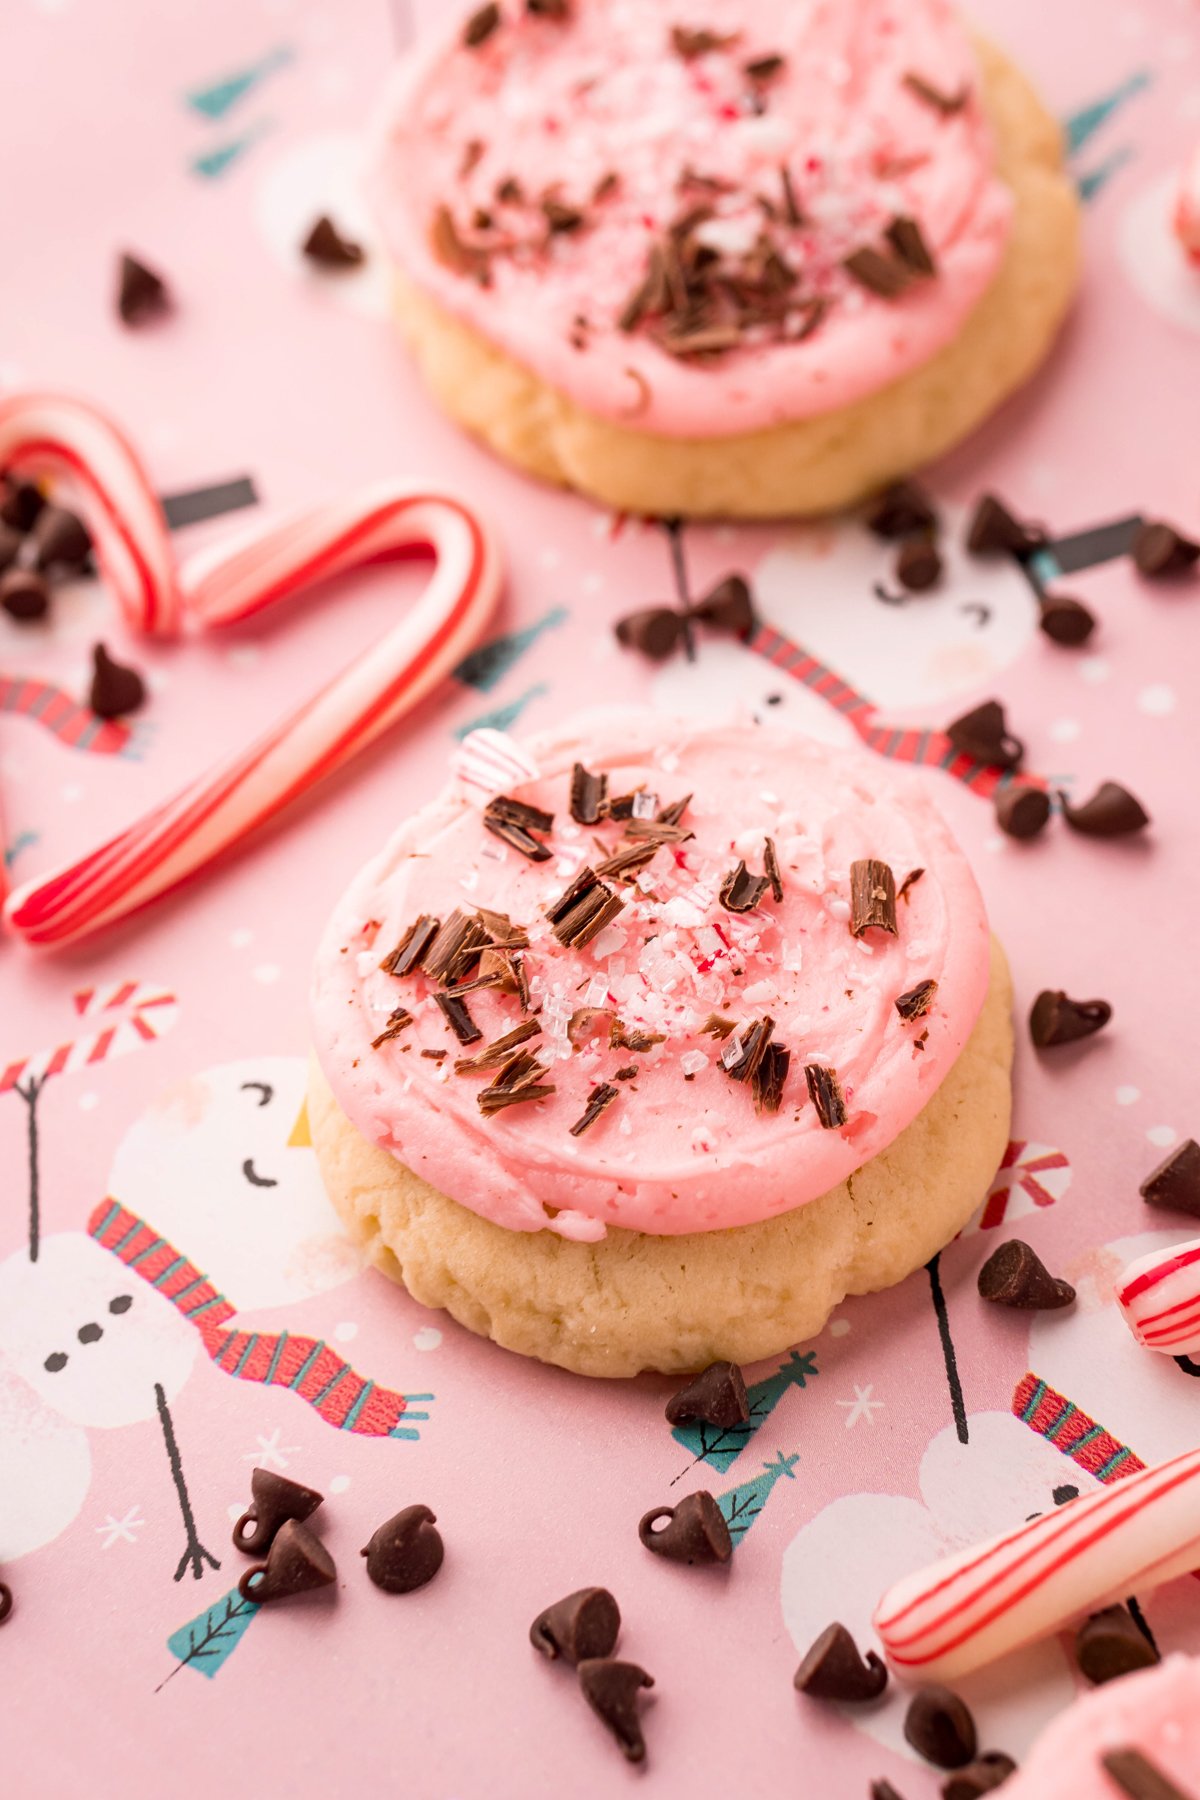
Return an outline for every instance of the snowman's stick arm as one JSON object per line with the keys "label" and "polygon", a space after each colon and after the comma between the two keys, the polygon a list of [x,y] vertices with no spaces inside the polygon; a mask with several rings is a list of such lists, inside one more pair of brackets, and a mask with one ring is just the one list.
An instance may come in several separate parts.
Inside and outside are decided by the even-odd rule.
{"label": "snowman's stick arm", "polygon": [[40,1245],[40,1178],[37,1103],[44,1081],[30,1076],[24,1086],[14,1082],[14,1090],[25,1103],[27,1111],[28,1213],[28,1237],[30,1262],[38,1261]]}

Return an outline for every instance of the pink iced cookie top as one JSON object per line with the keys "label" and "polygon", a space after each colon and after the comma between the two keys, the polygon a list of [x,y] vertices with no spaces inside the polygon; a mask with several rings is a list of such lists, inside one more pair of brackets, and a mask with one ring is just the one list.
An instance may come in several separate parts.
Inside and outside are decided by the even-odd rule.
{"label": "pink iced cookie top", "polygon": [[1104,1771],[1104,1756],[1123,1750],[1137,1750],[1189,1800],[1200,1800],[1200,1661],[1176,1654],[1148,1671],[1124,1677],[1080,1698],[1044,1732],[1020,1771],[1003,1786],[1004,1800],[1120,1800],[1132,1791]]}
{"label": "pink iced cookie top", "polygon": [[[505,0],[498,25],[473,48],[459,27],[404,71],[387,105],[373,188],[386,239],[402,269],[437,301],[589,412],[659,434],[706,437],[758,429],[840,408],[883,387],[931,357],[957,334],[998,268],[1008,236],[1012,198],[998,179],[972,51],[953,7],[941,0],[725,0],[718,6],[671,0],[571,0],[565,18],[530,16],[517,0]],[[906,266],[884,234],[896,219],[915,221],[936,270],[885,299],[846,270],[846,257],[872,251],[902,278]],[[666,244],[663,279],[632,301]]]}
{"label": "pink iced cookie top", "polygon": [[[320,948],[313,984],[316,1053],[340,1103],[357,1128],[438,1188],[501,1226],[596,1240],[610,1224],[662,1235],[716,1229],[770,1218],[820,1196],[889,1145],[927,1103],[965,1044],[987,991],[990,946],[982,901],[965,859],[921,788],[872,759],[762,727],[689,728],[644,712],[610,709],[528,745],[539,775],[505,791],[554,819],[529,828],[550,854],[536,862],[485,829],[482,797],[459,780],[401,829],[340,902]],[[444,923],[482,907],[507,916],[530,940],[522,954],[529,999],[485,985],[463,995],[478,1040],[461,1045],[435,996],[440,984],[419,971],[399,977],[379,967],[423,914]],[[521,1082],[554,1092],[485,1115],[478,1099],[498,1070],[456,1072],[455,1065],[525,1023],[538,1028],[511,1053],[536,1060]],[[897,891],[913,869],[924,871],[895,902],[896,935],[875,924],[853,935],[852,865],[870,858],[887,865]],[[568,806],[574,764],[607,778],[608,799],[633,817],[577,824]],[[603,862],[689,795],[679,826],[641,867],[603,876]],[[762,874],[766,838],[776,847],[782,899],[767,885],[750,912],[722,905],[723,882],[743,859],[750,878]],[[611,915],[594,937],[546,916],[571,887]],[[571,1134],[598,1088],[610,1101],[582,1133]],[[413,1016],[396,1035],[372,1048],[397,1007]],[[724,1039],[703,1028],[714,1014],[734,1026]],[[914,1003],[902,1018],[896,999],[931,982]],[[602,889],[587,884],[587,868],[602,873]]]}

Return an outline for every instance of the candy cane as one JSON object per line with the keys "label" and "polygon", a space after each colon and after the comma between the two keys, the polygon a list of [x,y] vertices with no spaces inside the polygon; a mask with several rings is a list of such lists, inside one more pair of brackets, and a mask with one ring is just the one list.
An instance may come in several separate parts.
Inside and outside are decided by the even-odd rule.
{"label": "candy cane", "polygon": [[482,807],[489,801],[513,788],[537,779],[539,767],[526,750],[505,733],[486,727],[469,732],[451,758],[451,772],[469,791],[472,802]]}
{"label": "candy cane", "polygon": [[178,1005],[175,993],[161,987],[128,981],[98,989],[80,989],[73,997],[80,1018],[98,1021],[94,1029],[53,1046],[18,1058],[0,1070],[0,1095],[8,1092],[20,1083],[31,1081],[38,1085],[51,1076],[76,1072],[115,1059],[164,1036],[177,1021]]}
{"label": "candy cane", "polygon": [[424,594],[406,618],[316,696],[255,742],[88,856],[27,884],[10,895],[4,914],[12,930],[32,945],[67,943],[122,918],[192,874],[369,744],[422,698],[466,654],[496,602],[501,576],[496,546],[463,505],[408,482],[393,482],[346,503],[316,507],[197,559],[180,574],[187,605],[198,620],[211,624],[249,616],[264,606],[369,557],[417,545],[432,546],[437,565]]}
{"label": "candy cane", "polygon": [[1187,258],[1200,267],[1200,144],[1191,154],[1185,166],[1176,198],[1173,219],[1174,233]]}
{"label": "candy cane", "polygon": [[1132,1261],[1126,1268],[1115,1291],[1123,1319],[1136,1340],[1145,1347],[1173,1357],[1190,1356],[1200,1350],[1200,1239],[1194,1239]]}
{"label": "candy cane", "polygon": [[955,1679],[1062,1628],[1080,1616],[1133,1592],[1159,1585],[1191,1571],[1200,1561],[1200,1450],[1192,1450],[1032,1520],[979,1546],[963,1551],[897,1583],[882,1599],[873,1621],[890,1660],[900,1672],[935,1681]]}
{"label": "candy cane", "polygon": [[136,453],[117,427],[95,408],[73,397],[33,391],[0,399],[0,470],[34,474],[47,471],[66,475],[80,487],[98,559],[132,629],[168,636],[179,629],[182,611],[173,555],[161,509]]}

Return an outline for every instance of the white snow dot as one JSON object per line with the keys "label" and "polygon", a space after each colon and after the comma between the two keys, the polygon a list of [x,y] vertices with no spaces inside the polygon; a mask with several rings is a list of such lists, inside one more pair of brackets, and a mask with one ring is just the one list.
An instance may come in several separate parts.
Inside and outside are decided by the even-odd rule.
{"label": "white snow dot", "polygon": [[605,584],[603,576],[595,572],[591,572],[584,577],[581,584],[582,591],[588,594],[599,594],[603,589]]}
{"label": "white snow dot", "polygon": [[1004,852],[1009,847],[1009,841],[1003,834],[991,834],[984,841],[983,848],[990,853],[995,854]]}
{"label": "white snow dot", "polygon": [[94,1110],[99,1104],[99,1095],[91,1090],[80,1095],[78,1102],[80,1109],[86,1112]]}
{"label": "white snow dot", "polygon": [[546,546],[541,549],[538,560],[542,569],[551,570],[558,568],[561,562],[561,552],[553,546]]}
{"label": "white snow dot", "polygon": [[63,786],[60,791],[60,797],[66,803],[71,804],[76,803],[84,797],[84,788],[75,782]]}
{"label": "white snow dot", "polygon": [[1108,680],[1111,674],[1111,666],[1105,658],[1098,656],[1084,658],[1079,665],[1079,672],[1082,679],[1091,684],[1098,684]]}
{"label": "white snow dot", "polygon": [[442,1332],[433,1326],[426,1326],[421,1328],[415,1333],[412,1341],[415,1348],[420,1351],[431,1351],[437,1348],[442,1342]]}
{"label": "white snow dot", "polygon": [[1074,742],[1081,734],[1081,727],[1079,721],[1069,718],[1065,718],[1053,722],[1049,729],[1049,735],[1054,742],[1061,743]]}
{"label": "white snow dot", "polygon": [[236,1522],[242,1515],[246,1508],[244,1503],[231,1503],[227,1508],[227,1515],[230,1520]]}
{"label": "white snow dot", "polygon": [[1167,715],[1173,711],[1177,703],[1175,691],[1166,684],[1154,684],[1141,690],[1137,696],[1137,705],[1140,711],[1151,717],[1161,717]]}
{"label": "white snow dot", "polygon": [[1135,1104],[1141,1097],[1140,1091],[1137,1087],[1130,1085],[1124,1085],[1117,1088],[1115,1092],[1115,1099],[1118,1105],[1125,1106]]}
{"label": "white snow dot", "polygon": [[253,976],[256,981],[265,985],[273,984],[279,980],[282,971],[277,964],[267,963],[258,965],[253,969]]}
{"label": "white snow dot", "polygon": [[251,929],[243,927],[234,930],[230,935],[229,942],[231,947],[237,950],[244,949],[252,943],[254,934]]}
{"label": "white snow dot", "polygon": [[260,651],[258,647],[250,644],[231,646],[225,650],[225,659],[232,668],[253,669],[260,662]]}
{"label": "white snow dot", "polygon": [[1156,1146],[1166,1148],[1174,1144],[1177,1140],[1178,1135],[1174,1127],[1166,1125],[1158,1125],[1147,1129],[1146,1134],[1148,1141]]}
{"label": "white snow dot", "polygon": [[839,1318],[829,1322],[828,1330],[831,1336],[840,1337],[847,1335],[850,1331],[851,1327],[848,1320]]}
{"label": "white snow dot", "polygon": [[330,1493],[341,1494],[348,1490],[351,1484],[351,1477],[341,1474],[331,1478],[328,1484]]}
{"label": "white snow dot", "polygon": [[357,1323],[350,1321],[342,1321],[335,1325],[333,1332],[334,1338],[340,1342],[351,1342],[356,1336],[359,1330]]}

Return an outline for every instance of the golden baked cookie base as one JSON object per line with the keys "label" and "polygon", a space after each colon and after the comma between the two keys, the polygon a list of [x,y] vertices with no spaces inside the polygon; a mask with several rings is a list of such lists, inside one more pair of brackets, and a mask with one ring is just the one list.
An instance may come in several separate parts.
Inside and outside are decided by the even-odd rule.
{"label": "golden baked cookie base", "polygon": [[403,276],[397,275],[396,313],[425,379],[446,412],[506,459],[552,483],[573,487],[616,509],[651,515],[768,517],[819,513],[853,502],[942,454],[977,426],[1036,369],[1046,355],[1075,290],[1078,260],[1079,204],[1073,182],[1063,168],[1061,132],[1020,70],[987,42],[977,43],[985,105],[995,133],[998,170],[1016,199],[1011,238],[1000,269],[957,337],[931,359],[878,393],[833,412],[749,433],[700,439],[662,437],[591,414],[498,348]]}
{"label": "golden baked cookie base", "polygon": [[1004,952],[993,938],[990,984],[984,1006],[965,1048],[927,1106],[894,1142],[841,1185],[805,1206],[763,1223],[693,1235],[656,1237],[613,1228],[598,1244],[579,1244],[551,1234],[507,1231],[439,1192],[388,1153],[368,1143],[342,1112],[315,1061],[310,1076],[308,1107],[313,1145],[332,1202],[369,1261],[427,1306],[444,1308],[461,1324],[511,1350],[590,1376],[630,1377],[645,1369],[682,1374],[722,1357],[750,1364],[815,1335],[844,1297],[889,1287],[920,1267],[962,1227],[985,1195],[1008,1142],[1011,1110],[1012,988]]}

